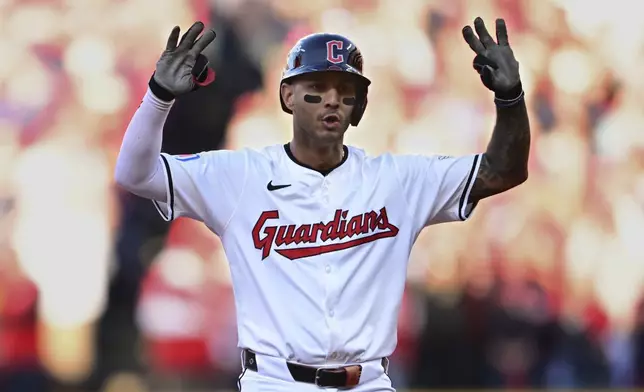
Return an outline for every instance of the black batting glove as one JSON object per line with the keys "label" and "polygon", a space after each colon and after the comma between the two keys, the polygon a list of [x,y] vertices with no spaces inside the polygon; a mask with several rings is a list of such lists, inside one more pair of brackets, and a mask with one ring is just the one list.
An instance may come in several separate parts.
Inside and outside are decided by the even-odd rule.
{"label": "black batting glove", "polygon": [[465,40],[476,55],[473,62],[473,67],[479,74],[483,83],[487,88],[495,93],[495,101],[498,106],[512,106],[523,99],[523,92],[519,72],[519,64],[514,55],[509,43],[506,25],[503,19],[496,19],[496,35],[497,39],[496,43],[489,33],[482,19],[478,16],[474,21],[474,27],[476,31],[476,35],[470,26],[465,26],[462,31]]}
{"label": "black batting glove", "polygon": [[180,28],[175,26],[169,36],[165,50],[157,62],[154,74],[150,81],[150,88],[157,97],[169,102],[177,96],[193,91],[214,81],[214,71],[209,68],[207,59],[201,52],[216,38],[216,33],[212,30],[208,30],[198,39],[199,35],[205,27],[202,22],[195,22],[182,37],[181,41],[177,44],[179,38]]}

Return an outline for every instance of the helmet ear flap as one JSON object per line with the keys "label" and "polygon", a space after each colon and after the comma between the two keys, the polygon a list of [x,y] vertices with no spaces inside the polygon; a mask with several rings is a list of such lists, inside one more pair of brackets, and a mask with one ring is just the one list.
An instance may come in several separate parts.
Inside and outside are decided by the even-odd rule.
{"label": "helmet ear flap", "polygon": [[353,110],[351,115],[350,124],[354,127],[358,125],[364,114],[365,113],[368,101],[367,95],[368,91],[368,86],[363,88],[359,89],[356,95],[356,104]]}

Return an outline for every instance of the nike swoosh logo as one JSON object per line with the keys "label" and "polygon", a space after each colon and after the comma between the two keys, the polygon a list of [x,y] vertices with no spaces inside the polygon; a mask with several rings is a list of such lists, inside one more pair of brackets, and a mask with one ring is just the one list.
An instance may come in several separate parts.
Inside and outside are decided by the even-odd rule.
{"label": "nike swoosh logo", "polygon": [[271,180],[267,185],[267,190],[269,191],[273,191],[289,187],[291,186],[291,184],[279,185],[273,185]]}

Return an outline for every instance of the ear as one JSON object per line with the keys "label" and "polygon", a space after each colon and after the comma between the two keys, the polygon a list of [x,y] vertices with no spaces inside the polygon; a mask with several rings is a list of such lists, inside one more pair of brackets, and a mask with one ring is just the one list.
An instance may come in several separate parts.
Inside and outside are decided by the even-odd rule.
{"label": "ear", "polygon": [[280,87],[280,90],[282,98],[285,104],[288,109],[293,110],[294,102],[294,86],[291,84],[286,83],[282,83]]}

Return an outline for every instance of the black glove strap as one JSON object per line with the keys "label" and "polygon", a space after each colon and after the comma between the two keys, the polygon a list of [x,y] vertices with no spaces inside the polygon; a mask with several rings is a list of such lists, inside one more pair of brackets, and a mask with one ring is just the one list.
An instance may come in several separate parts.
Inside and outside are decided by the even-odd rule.
{"label": "black glove strap", "polygon": [[154,77],[154,72],[150,79],[149,84],[150,89],[155,96],[161,100],[166,102],[170,102],[175,99],[175,95],[157,83]]}
{"label": "black glove strap", "polygon": [[522,86],[521,81],[517,85],[510,90],[506,92],[496,92],[494,100],[497,107],[507,108],[514,106],[523,101],[525,95]]}

